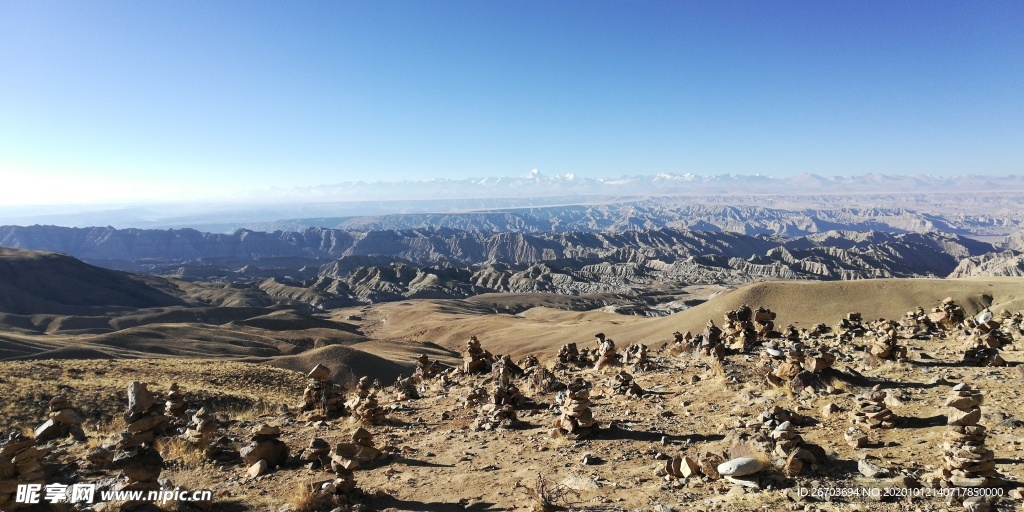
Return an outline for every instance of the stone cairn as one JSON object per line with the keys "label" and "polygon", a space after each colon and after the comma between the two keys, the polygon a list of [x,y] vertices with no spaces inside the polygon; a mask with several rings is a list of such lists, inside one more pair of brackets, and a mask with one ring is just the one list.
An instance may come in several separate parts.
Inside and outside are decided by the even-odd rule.
{"label": "stone cairn", "polygon": [[646,344],[632,343],[624,352],[624,358],[623,362],[628,365],[632,365],[635,371],[648,371],[653,369],[655,365],[649,358],[649,348]]}
{"label": "stone cairn", "polygon": [[764,337],[773,337],[776,335],[774,327],[774,322],[777,318],[777,314],[769,309],[764,307],[758,307],[753,314],[754,327],[758,335]]}
{"label": "stone cairn", "polygon": [[286,463],[289,455],[289,447],[279,439],[281,431],[279,427],[262,424],[254,427],[249,443],[240,450],[240,454],[245,464],[249,466],[248,474],[250,478],[258,477]]}
{"label": "stone cairn", "polygon": [[201,443],[213,437],[218,431],[220,427],[219,422],[204,406],[194,413],[189,424],[183,435],[184,440],[194,443]]}
{"label": "stone cairn", "polygon": [[426,354],[421,354],[417,360],[414,376],[422,380],[427,380],[432,379],[440,375],[444,370],[444,368],[439,361],[431,361]]}
{"label": "stone cairn", "polygon": [[481,343],[474,334],[467,343],[466,352],[463,369],[464,373],[469,374],[486,374],[491,370],[491,366],[493,362],[493,355],[481,348]]}
{"label": "stone cairn", "polygon": [[517,421],[515,407],[520,406],[525,402],[525,398],[512,380],[513,366],[510,359],[504,357],[498,359],[494,366],[494,370],[496,374],[496,385],[490,401],[482,406],[478,416],[473,426],[474,430],[491,430],[498,427],[508,428],[514,426]]}
{"label": "stone cairn", "polygon": [[407,378],[403,375],[399,375],[395,382],[394,387],[399,401],[405,401],[419,399],[420,397],[418,386],[420,378],[415,375]]}
{"label": "stone cairn", "polygon": [[774,365],[774,360],[784,360],[777,366],[769,366],[775,369],[766,374],[766,379],[773,385],[780,386],[788,383],[793,390],[799,392],[807,387],[820,388],[824,385],[825,380],[821,378],[822,374],[834,365],[837,357],[827,350],[822,348],[808,350],[804,342],[798,338],[794,339],[789,339],[785,342],[786,348],[773,341],[766,343],[763,356],[767,359],[767,365]]}
{"label": "stone cairn", "polygon": [[608,385],[610,393],[614,395],[622,395],[626,396],[639,397],[643,395],[644,391],[634,380],[632,375],[622,370],[610,380]]}
{"label": "stone cairn", "polygon": [[863,336],[867,331],[863,324],[861,312],[851,312],[835,326],[833,330],[838,336],[840,340],[849,341],[856,337]]}
{"label": "stone cairn", "polygon": [[34,436],[37,442],[44,442],[55,439],[62,439],[71,436],[80,441],[85,440],[86,436],[81,427],[84,420],[80,412],[76,410],[65,396],[59,395],[48,401],[48,419],[34,430]]}
{"label": "stone cairn", "polygon": [[927,317],[932,324],[946,330],[953,330],[958,328],[966,319],[966,313],[964,309],[955,303],[952,297],[946,297],[938,307],[932,309],[932,311]]}
{"label": "stone cairn", "polygon": [[[779,423],[773,418],[770,422],[766,422],[765,428],[771,428],[769,435],[774,445],[773,450],[775,455],[785,459],[784,469],[787,475],[794,476],[802,473],[805,465],[819,464],[826,461],[825,452],[821,447],[805,442],[798,432],[794,420],[787,420]],[[773,429],[771,424],[775,424]]]}
{"label": "stone cairn", "polygon": [[677,331],[672,334],[674,338],[672,344],[673,353],[679,353],[679,354],[691,352],[696,348],[695,340],[692,334],[688,331],[684,333]]}
{"label": "stone cairn", "polygon": [[567,343],[561,347],[556,357],[556,369],[562,369],[570,367],[570,366],[581,367],[589,365],[589,362],[581,354],[576,344],[577,343]]}
{"label": "stone cairn", "polygon": [[186,414],[186,405],[183,393],[181,391],[177,383],[172,383],[165,399],[165,405],[164,414],[170,417],[178,419],[184,418]]}
{"label": "stone cairn", "polygon": [[949,407],[947,427],[944,446],[944,465],[932,482],[944,487],[975,488],[1001,487],[1007,482],[997,471],[993,451],[985,446],[986,430],[984,426],[978,424],[981,418],[980,406],[983,401],[983,395],[966,384],[962,383],[953,387],[945,405]]}
{"label": "stone cairn", "polygon": [[303,402],[300,408],[307,416],[310,421],[314,421],[340,417],[345,414],[345,407],[342,388],[330,381],[331,369],[323,364],[317,364],[307,375],[308,382],[303,394]]}
{"label": "stone cairn", "polygon": [[370,463],[384,457],[383,452],[375,447],[371,433],[360,426],[351,434],[351,442],[337,444],[330,453],[330,467],[336,474],[337,478],[322,485],[321,489],[329,494],[353,497],[360,494],[355,482],[354,472],[360,465]]}
{"label": "stone cairn", "polygon": [[480,405],[488,401],[489,397],[488,393],[483,387],[477,386],[471,386],[468,391],[464,404],[464,408],[471,408]]}
{"label": "stone cairn", "polygon": [[331,449],[330,444],[320,438],[313,438],[305,449],[301,453],[299,457],[300,464],[307,469],[314,470],[318,470],[330,467],[331,461],[330,451]]}
{"label": "stone cairn", "polygon": [[722,330],[714,324],[713,320],[709,320],[701,337],[699,348],[700,353],[705,356],[712,356],[720,360],[724,358],[725,354],[725,348],[721,341]]}
{"label": "stone cairn", "polygon": [[898,324],[894,321],[881,319],[874,322],[872,326],[875,333],[875,339],[867,346],[867,353],[876,358],[882,360],[898,360],[903,361],[907,360],[908,356],[907,347],[897,344],[898,336],[897,328]]}
{"label": "stone cairn", "polygon": [[995,319],[991,311],[986,309],[975,318],[965,323],[965,325],[974,325],[967,333],[965,352],[963,360],[966,364],[974,366],[1006,366],[1006,361],[1000,356],[1000,350],[1006,345],[1014,343],[1012,334],[1003,331],[1001,321]]}
{"label": "stone cairn", "polygon": [[[157,437],[163,434],[170,425],[171,418],[163,414],[163,410],[145,384],[133,381],[128,388],[128,409],[123,413],[128,428],[122,433],[117,452],[112,461],[114,467],[122,472],[124,480],[116,486],[116,490],[129,491],[157,491],[161,489],[158,479],[163,467],[163,460],[160,453],[152,446]],[[145,500],[123,504],[121,510],[133,510],[151,504]]]}
{"label": "stone cairn", "polygon": [[15,503],[17,485],[28,483],[45,483],[62,467],[54,461],[51,449],[45,446],[36,446],[36,440],[28,437],[15,430],[10,433],[6,439],[0,442],[0,511],[17,510],[29,505]]}
{"label": "stone cairn", "polygon": [[880,386],[876,385],[869,391],[863,394],[856,402],[857,409],[852,411],[850,415],[850,420],[853,425],[858,426],[866,426],[872,429],[880,428],[885,429],[895,428],[898,418],[885,404],[886,392],[881,390]]}
{"label": "stone cairn", "polygon": [[744,304],[740,308],[730,311],[725,314],[725,323],[722,328],[722,336],[730,348],[740,353],[747,353],[758,342],[758,329],[753,320],[754,313],[750,306]]}
{"label": "stone cairn", "polygon": [[599,340],[598,356],[594,368],[597,370],[617,366],[619,363],[614,341],[604,335],[604,333],[598,333],[594,336]]}
{"label": "stone cairn", "polygon": [[562,433],[574,438],[581,438],[592,434],[598,427],[598,423],[594,420],[592,411],[590,407],[590,384],[580,377],[569,384],[561,408],[561,416],[559,421],[558,428]]}
{"label": "stone cairn", "polygon": [[359,381],[356,387],[354,395],[345,405],[355,418],[359,421],[369,424],[378,424],[384,421],[386,414],[384,409],[379,406],[372,384],[368,377],[364,376]]}

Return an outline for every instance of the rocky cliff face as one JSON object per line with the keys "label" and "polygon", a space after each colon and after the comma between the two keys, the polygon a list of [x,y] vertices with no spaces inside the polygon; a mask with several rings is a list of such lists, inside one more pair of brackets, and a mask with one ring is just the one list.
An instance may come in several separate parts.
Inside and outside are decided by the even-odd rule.
{"label": "rocky cliff face", "polygon": [[961,260],[955,269],[948,275],[952,278],[973,277],[997,277],[1024,276],[1024,252],[1012,250],[1001,252],[994,252]]}
{"label": "rocky cliff face", "polygon": [[887,277],[946,276],[965,258],[974,258],[993,251],[993,246],[960,236],[934,232],[896,234],[876,232],[830,231],[797,238],[668,228],[614,232],[489,233],[448,229],[424,229],[362,232],[314,228],[295,233],[240,231],[226,236],[189,230],[118,230],[110,228],[78,229],[34,226],[0,228],[0,244],[68,253],[94,264],[178,277],[185,280],[250,283],[272,299],[304,303],[316,308],[408,298],[466,297],[489,292],[549,292],[574,295],[623,294],[639,297],[655,286],[679,287],[695,283],[745,282],[761,278],[836,280]]}

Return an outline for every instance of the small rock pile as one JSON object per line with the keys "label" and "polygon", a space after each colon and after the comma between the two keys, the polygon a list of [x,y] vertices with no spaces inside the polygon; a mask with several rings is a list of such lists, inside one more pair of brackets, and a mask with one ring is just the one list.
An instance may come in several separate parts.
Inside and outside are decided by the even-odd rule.
{"label": "small rock pile", "polygon": [[973,366],[1006,366],[1006,361],[1000,356],[1000,350],[1006,345],[1014,343],[1012,334],[1003,331],[1001,321],[997,320],[989,310],[984,310],[976,318],[964,323],[967,325],[975,325],[968,332],[963,362]]}
{"label": "small rock pile", "polygon": [[308,420],[313,421],[339,417],[345,414],[344,400],[341,387],[330,381],[331,369],[323,364],[318,364],[307,375],[308,383],[303,393],[303,402],[299,409],[306,413]]}
{"label": "small rock pile", "polygon": [[721,341],[721,337],[722,331],[714,324],[713,320],[709,320],[701,337],[699,348],[701,354],[707,356],[712,356],[720,360],[724,358],[725,354],[725,348]]}
{"label": "small rock pile", "polygon": [[29,505],[14,503],[17,485],[27,483],[37,483],[47,481],[58,471],[60,465],[53,462],[50,448],[42,446],[36,446],[36,441],[16,431],[12,431],[7,438],[0,443],[0,510],[15,510]]}
{"label": "small rock pile", "polygon": [[172,383],[165,399],[165,405],[164,414],[170,417],[179,419],[185,417],[187,407],[185,401],[184,396],[177,383]]}
{"label": "small rock pile", "polygon": [[764,307],[758,307],[753,313],[754,328],[758,335],[764,337],[772,337],[775,331],[774,326],[774,322],[777,317],[776,313]]}
{"label": "small rock pile", "polygon": [[966,313],[964,309],[955,303],[952,297],[946,297],[938,307],[933,308],[928,318],[932,324],[946,330],[953,330],[958,328],[966,319]]}
{"label": "small rock pile", "polygon": [[750,351],[757,342],[758,338],[757,328],[753,320],[753,310],[745,304],[739,308],[725,313],[725,323],[722,328],[722,334],[724,341],[734,350],[741,353],[746,353]]}
{"label": "small rock pile", "polygon": [[511,361],[501,357],[494,365],[496,376],[496,384],[490,401],[480,408],[478,416],[473,425],[473,429],[477,431],[484,430],[491,430],[495,428],[509,428],[514,426],[518,420],[515,411],[515,406],[520,406],[525,402],[525,398],[512,380],[512,372]]}
{"label": "small rock pile", "polygon": [[289,447],[279,439],[281,431],[279,427],[262,424],[254,428],[249,443],[240,450],[240,454],[245,464],[249,466],[248,477],[254,478],[262,475],[286,463],[289,455]]}
{"label": "small rock pile", "polygon": [[588,365],[590,363],[583,358],[582,357],[576,343],[567,343],[562,346],[556,356],[556,368],[561,369],[568,368],[570,365],[580,367]]}
{"label": "small rock pile", "polygon": [[216,418],[203,406],[193,414],[191,420],[182,436],[185,440],[196,444],[204,442],[215,436],[220,426]]}
{"label": "small rock pile", "polygon": [[895,428],[898,418],[885,404],[886,392],[881,390],[880,386],[876,385],[872,390],[865,393],[856,402],[857,410],[851,411],[850,420],[853,425],[865,425],[873,429],[877,428],[888,429]]}
{"label": "small rock pile", "polygon": [[357,447],[356,458],[361,464],[367,464],[382,458],[385,454],[376,447],[370,432],[362,427],[358,427],[351,435],[351,443]]}
{"label": "small rock pile", "polygon": [[634,343],[627,347],[624,353],[624,358],[623,362],[628,365],[632,365],[635,371],[648,371],[654,368],[654,363],[650,359],[648,354],[649,348],[646,344]]}
{"label": "small rock pile", "polygon": [[471,374],[488,373],[491,369],[491,365],[493,361],[493,356],[488,352],[482,349],[480,342],[474,334],[467,343],[466,352],[464,359],[463,371],[467,374]]}
{"label": "small rock pile", "polygon": [[318,470],[330,467],[331,459],[330,452],[331,448],[329,443],[320,438],[313,438],[307,447],[301,453],[299,457],[300,464],[307,469],[314,470]]}
{"label": "small rock pile", "polygon": [[608,385],[610,393],[614,395],[620,395],[638,397],[642,396],[644,391],[634,380],[632,375],[622,370],[610,380]]}
{"label": "small rock pile", "polygon": [[872,356],[881,360],[898,360],[902,361],[907,360],[908,356],[907,348],[897,343],[898,338],[897,325],[895,321],[880,320],[872,324],[875,332],[875,339],[867,346],[867,352]]}
{"label": "small rock pile", "polygon": [[48,419],[34,430],[34,436],[37,442],[44,442],[55,439],[62,439],[71,436],[80,441],[85,440],[86,436],[81,427],[84,420],[80,412],[76,410],[65,396],[59,395],[48,401]]}
{"label": "small rock pile", "polygon": [[418,386],[420,380],[419,377],[415,376],[407,378],[401,375],[395,381],[394,387],[399,401],[405,401],[419,399],[420,397]]}
{"label": "small rock pile", "polygon": [[417,365],[415,371],[414,376],[418,377],[423,380],[431,379],[441,374],[444,370],[443,365],[437,361],[431,361],[426,354],[421,354],[417,360]]}
{"label": "small rock pile", "polygon": [[355,394],[345,405],[351,413],[357,420],[370,424],[379,424],[385,420],[386,413],[384,409],[379,406],[372,384],[368,377],[364,376],[359,380],[355,390]]}
{"label": "small rock pile", "polygon": [[598,427],[598,423],[594,420],[592,411],[590,407],[590,384],[580,377],[568,385],[561,408],[561,415],[557,428],[563,433],[575,438],[585,437],[593,433]]}
{"label": "small rock pile", "polygon": [[515,407],[522,406],[525,402],[525,397],[513,381],[512,377],[518,367],[513,364],[510,359],[504,357],[498,359],[494,366],[494,371],[496,379],[495,389],[492,395],[492,403],[499,406],[508,405]]}
{"label": "small rock pile", "polygon": [[835,326],[833,330],[841,340],[852,340],[853,338],[863,336],[867,331],[862,321],[862,315],[858,312],[851,312]]}
{"label": "small rock pile", "polygon": [[152,393],[148,390],[146,385],[138,382],[132,382],[128,389],[128,408],[123,415],[127,425],[126,432],[122,433],[122,437],[119,447],[123,450],[151,444],[170,427],[171,418],[163,414],[163,408],[158,405]]}
{"label": "small rock pile", "polygon": [[489,400],[489,396],[487,392],[483,387],[477,386],[471,386],[468,391],[464,403],[464,408],[471,408],[485,403]]}
{"label": "small rock pile", "polygon": [[597,358],[594,369],[599,370],[610,367],[617,366],[619,363],[614,341],[604,335],[604,333],[599,333],[594,336],[599,340],[599,345]]}
{"label": "small rock pile", "polygon": [[978,424],[981,418],[980,406],[983,401],[983,395],[966,384],[961,383],[953,387],[945,405],[949,408],[943,455],[944,467],[937,476],[941,478],[940,485],[944,487],[977,488],[990,488],[1005,486],[1005,480],[997,471],[993,451],[985,446],[986,430],[984,426]]}
{"label": "small rock pile", "polygon": [[820,446],[805,442],[799,434],[793,421],[787,420],[775,426],[768,434],[774,443],[774,455],[784,458],[784,472],[789,476],[795,476],[802,473],[805,465],[820,464],[826,460],[826,454]]}
{"label": "small rock pile", "polygon": [[[163,414],[163,410],[145,384],[133,381],[128,388],[128,408],[123,415],[128,427],[123,433],[112,461],[113,467],[121,471],[124,480],[116,485],[114,490],[123,491],[157,491],[161,489],[158,479],[163,467],[163,458],[153,445],[157,437],[163,434],[170,425],[171,418]],[[122,510],[133,510],[152,504],[147,501],[133,501],[120,506]]]}

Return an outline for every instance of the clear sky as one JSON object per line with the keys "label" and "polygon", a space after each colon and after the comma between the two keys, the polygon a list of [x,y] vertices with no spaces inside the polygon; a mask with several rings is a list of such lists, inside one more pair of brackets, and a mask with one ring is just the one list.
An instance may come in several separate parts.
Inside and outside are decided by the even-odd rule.
{"label": "clear sky", "polygon": [[389,180],[518,175],[537,168],[546,173],[601,177],[668,172],[766,174],[1021,174],[1024,167],[1024,1],[900,1],[426,1],[305,2],[213,1],[0,1],[0,204],[212,197],[231,189],[301,186],[356,180]]}

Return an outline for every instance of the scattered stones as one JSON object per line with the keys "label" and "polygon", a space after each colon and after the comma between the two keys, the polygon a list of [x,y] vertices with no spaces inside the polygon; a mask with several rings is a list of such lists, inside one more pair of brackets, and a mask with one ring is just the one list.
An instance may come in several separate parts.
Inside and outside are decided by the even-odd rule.
{"label": "scattered stones", "polygon": [[394,387],[399,401],[405,401],[419,399],[420,395],[419,391],[417,387],[420,381],[420,377],[416,376],[407,378],[401,375],[395,381]]}
{"label": "scattered stones", "polygon": [[869,460],[866,456],[858,460],[858,470],[864,477],[877,479],[890,477],[890,471],[876,464],[873,460],[877,460],[878,459]]}

